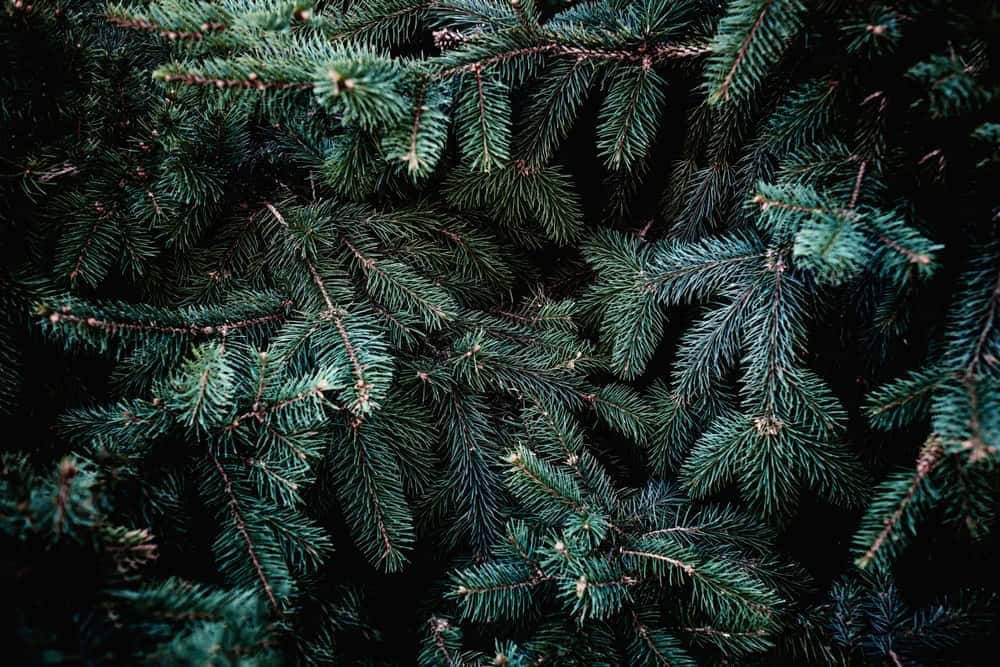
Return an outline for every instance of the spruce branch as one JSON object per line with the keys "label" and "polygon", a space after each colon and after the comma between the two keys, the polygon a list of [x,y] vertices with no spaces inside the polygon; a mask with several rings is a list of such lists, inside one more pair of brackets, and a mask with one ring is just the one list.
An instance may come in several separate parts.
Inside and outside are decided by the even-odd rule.
{"label": "spruce branch", "polygon": [[314,84],[310,82],[297,82],[270,80],[264,80],[257,72],[249,71],[244,78],[229,78],[189,72],[161,72],[158,77],[167,83],[179,83],[195,86],[210,86],[219,89],[251,89],[260,91],[271,90],[297,90],[304,91],[313,89]]}
{"label": "spruce branch", "polygon": [[742,0],[729,4],[726,15],[720,22],[706,70],[705,88],[710,102],[743,101],[760,86],[769,70],[773,68],[793,38],[803,26],[804,7],[796,0]]}
{"label": "spruce branch", "polygon": [[[231,662],[326,664],[413,659],[423,665],[494,664],[921,663],[964,660],[989,632],[976,596],[950,595],[913,609],[906,570],[947,540],[982,553],[997,511],[1000,280],[991,185],[1000,159],[1000,126],[987,120],[997,101],[987,1],[871,4],[787,0],[539,2],[535,0],[222,0],[149,0],[89,9],[16,1],[0,14],[0,138],[8,153],[0,191],[0,414],[22,415],[29,436],[0,455],[0,539],[13,549],[16,655],[56,661],[119,659],[172,664]],[[810,587],[806,571],[829,572],[821,544],[788,550],[817,527],[814,495],[840,509],[869,504],[851,541],[856,566],[822,592]],[[384,584],[405,575],[426,611],[414,652],[386,624]],[[906,454],[886,430],[903,428],[924,443],[912,467],[883,473],[882,464]],[[328,522],[345,526],[349,542],[333,553]],[[851,522],[819,526],[835,543]],[[894,447],[875,459],[862,454],[885,440]],[[940,569],[936,588],[965,575]],[[909,359],[908,370],[863,392]]]}
{"label": "spruce branch", "polygon": [[975,380],[981,364],[984,360],[990,365],[996,363],[996,356],[991,354],[990,358],[984,355],[988,341],[1000,320],[1000,272],[998,272],[995,284],[988,298],[988,305],[982,319],[982,326],[978,335],[975,340],[975,345],[969,353],[968,362],[964,370],[964,379],[968,382]]}
{"label": "spruce branch", "polygon": [[856,561],[857,566],[864,569],[877,559],[884,559],[883,551],[887,543],[900,528],[902,522],[906,517],[911,505],[928,482],[928,478],[942,460],[944,449],[937,437],[932,435],[925,443],[916,464],[916,469],[890,514],[881,515],[881,529],[876,532],[871,540],[866,540],[867,546],[864,552]]}
{"label": "spruce branch", "polygon": [[209,458],[223,483],[224,491],[228,499],[228,506],[230,510],[238,532],[244,542],[254,570],[266,597],[274,613],[279,615],[283,612],[280,604],[279,604],[259,558],[253,541],[247,531],[245,520],[238,501],[233,489],[229,476],[213,452],[209,452]]}
{"label": "spruce branch", "polygon": [[75,304],[67,304],[53,308],[43,304],[39,305],[36,310],[37,314],[45,317],[47,321],[53,325],[68,324],[83,328],[95,329],[113,336],[124,332],[141,333],[153,333],[192,337],[220,335],[224,337],[231,332],[284,321],[292,304],[291,299],[279,302],[280,311],[254,317],[236,320],[216,322],[208,324],[187,323],[178,325],[169,325],[153,321],[137,322],[121,320],[109,320],[92,317],[77,316],[72,312]]}
{"label": "spruce branch", "polygon": [[672,60],[698,57],[710,52],[710,46],[700,43],[668,43],[655,45],[650,48],[640,46],[634,50],[590,48],[556,42],[546,42],[509,50],[467,63],[446,68],[436,73],[437,77],[446,78],[465,73],[472,73],[485,70],[495,65],[514,60],[536,58],[540,56],[563,56],[578,62],[589,61],[630,63],[640,65],[643,70],[649,70],[653,65]]}
{"label": "spruce branch", "polygon": [[195,41],[204,39],[208,35],[226,30],[228,26],[221,22],[204,22],[195,30],[180,30],[166,27],[152,20],[109,13],[105,18],[110,24],[120,28],[140,31],[153,32],[170,41]]}

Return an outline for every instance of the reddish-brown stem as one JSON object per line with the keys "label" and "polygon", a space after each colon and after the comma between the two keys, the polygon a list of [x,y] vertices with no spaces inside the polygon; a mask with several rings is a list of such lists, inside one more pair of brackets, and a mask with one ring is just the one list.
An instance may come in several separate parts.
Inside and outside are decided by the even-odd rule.
{"label": "reddish-brown stem", "polygon": [[488,130],[486,125],[485,94],[481,67],[477,66],[471,69],[475,76],[477,88],[477,98],[478,102],[480,130],[482,135],[483,153],[483,166],[489,165],[492,161],[489,148],[488,135]]}
{"label": "reddish-brown stem", "polygon": [[236,417],[230,425],[225,428],[232,429],[239,427],[244,420],[251,418],[256,418],[259,422],[263,422],[266,416],[287,407],[311,398],[321,396],[326,387],[322,384],[306,390],[286,399],[276,402],[272,405],[268,406],[262,404],[259,400],[255,401],[253,409]]}
{"label": "reddish-brown stem", "polygon": [[847,209],[853,209],[855,206],[859,198],[863,180],[868,164],[867,160],[862,160],[857,173],[850,201]]}
{"label": "reddish-brown stem", "polygon": [[161,75],[165,82],[175,82],[190,85],[208,85],[223,89],[227,88],[240,89],[273,90],[309,90],[313,88],[313,82],[295,82],[265,81],[256,76],[252,76],[245,79],[228,79],[191,73]]}
{"label": "reddish-brown stem", "polygon": [[930,264],[932,260],[928,255],[916,252],[894,241],[883,235],[879,235],[878,239],[882,243],[893,250],[905,256],[911,264],[919,264],[926,265]]}
{"label": "reddish-brown stem", "polygon": [[563,495],[556,490],[552,488],[525,466],[521,457],[515,454],[508,461],[535,484],[541,490],[545,493],[572,507],[574,511],[583,514],[588,512],[587,508],[574,500]]}
{"label": "reddish-brown stem", "polygon": [[997,280],[990,296],[990,302],[984,322],[984,324],[972,353],[969,363],[966,368],[965,375],[970,378],[975,376],[983,351],[996,322],[998,304],[1000,304],[1000,273],[998,273]]}
{"label": "reddish-brown stem", "polygon": [[[231,331],[282,320],[287,316],[284,311],[248,319],[228,322],[218,325],[207,325],[189,324],[174,326],[150,323],[125,322],[99,319],[94,317],[80,317],[70,313],[67,307],[49,312],[48,318],[51,323],[56,324],[67,322],[105,331],[112,335],[120,331],[129,331],[194,336],[219,334],[225,335]],[[284,310],[292,304],[291,300],[283,300],[280,305]]]}
{"label": "reddish-brown stem", "polygon": [[936,467],[942,458],[944,451],[942,446],[935,436],[931,436],[917,461],[916,473],[903,498],[892,513],[884,521],[884,526],[863,556],[857,561],[860,567],[865,567],[874,559],[904,515],[906,510],[913,500],[920,487],[929,475]]}
{"label": "reddish-brown stem", "polygon": [[723,99],[729,100],[729,90],[736,73],[747,53],[752,42],[764,19],[771,8],[774,0],[769,0],[761,9],[760,13],[754,23],[737,53],[736,57],[727,75],[720,86],[718,93]]}
{"label": "reddish-brown stem", "polygon": [[453,659],[449,651],[442,635],[443,630],[449,627],[448,621],[438,618],[432,618],[430,622],[430,631],[434,636],[435,644],[445,659],[447,664],[453,664]]}
{"label": "reddish-brown stem", "polygon": [[620,554],[662,561],[681,569],[689,576],[694,576],[696,572],[695,568],[691,565],[680,560],[671,558],[663,555],[650,552],[638,551],[621,548]]}
{"label": "reddish-brown stem", "polygon": [[516,49],[489,57],[477,62],[445,69],[437,74],[442,78],[486,68],[495,64],[523,57],[550,55],[574,57],[578,60],[610,60],[645,64],[665,60],[700,56],[711,51],[707,44],[661,44],[647,50],[611,50],[567,45],[554,42],[542,44]]}
{"label": "reddish-brown stem", "polygon": [[220,22],[205,22],[200,25],[198,30],[183,30],[167,28],[148,19],[130,18],[115,16],[109,16],[105,19],[111,24],[119,28],[150,32],[154,32],[171,41],[194,41],[203,40],[208,34],[224,31],[228,27]]}
{"label": "reddish-brown stem", "polygon": [[419,133],[420,123],[423,112],[427,85],[427,81],[424,81],[419,89],[418,93],[414,101],[414,113],[413,122],[411,130],[409,149],[405,157],[409,167],[412,170],[416,168],[419,162],[417,155],[417,141]]}
{"label": "reddish-brown stem", "polygon": [[220,476],[223,482],[225,492],[229,499],[228,504],[236,525],[237,530],[244,541],[253,567],[272,608],[276,613],[280,613],[281,609],[257,555],[254,544],[247,530],[244,518],[233,490],[230,478],[216,456],[210,452],[209,457]]}
{"label": "reddish-brown stem", "polygon": [[636,612],[631,610],[634,626],[640,637],[660,663],[668,666],[671,664],[667,657],[661,652],[649,636],[649,632],[647,626],[641,622]]}
{"label": "reddish-brown stem", "polygon": [[56,517],[54,529],[56,535],[61,537],[67,511],[67,507],[69,502],[69,494],[72,482],[78,471],[76,466],[70,459],[64,459],[60,464],[59,473],[60,471],[59,487],[54,501],[56,508]]}

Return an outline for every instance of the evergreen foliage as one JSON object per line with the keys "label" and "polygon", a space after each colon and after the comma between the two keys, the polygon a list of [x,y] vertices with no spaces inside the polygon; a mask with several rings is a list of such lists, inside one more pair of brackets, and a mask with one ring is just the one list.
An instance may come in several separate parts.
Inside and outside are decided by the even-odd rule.
{"label": "evergreen foliage", "polygon": [[993,637],[1000,423],[1000,214],[993,190],[1000,162],[997,8],[987,0],[875,2],[772,0],[219,0],[2,0],[0,47],[0,412],[13,427],[0,453],[0,561],[14,607],[14,659],[33,663],[555,665],[974,663]]}

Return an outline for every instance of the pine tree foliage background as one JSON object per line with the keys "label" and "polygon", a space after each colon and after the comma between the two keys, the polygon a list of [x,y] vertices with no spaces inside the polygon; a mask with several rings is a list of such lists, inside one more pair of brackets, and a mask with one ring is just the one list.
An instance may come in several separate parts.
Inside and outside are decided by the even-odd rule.
{"label": "pine tree foliage background", "polygon": [[0,410],[10,426],[0,457],[0,567],[15,619],[7,628],[14,661],[35,663],[539,665],[840,664],[978,664],[995,637],[995,535],[1000,437],[1000,210],[995,194],[1000,159],[997,6],[988,0],[873,2],[774,0],[135,0],[1,0],[0,32]]}

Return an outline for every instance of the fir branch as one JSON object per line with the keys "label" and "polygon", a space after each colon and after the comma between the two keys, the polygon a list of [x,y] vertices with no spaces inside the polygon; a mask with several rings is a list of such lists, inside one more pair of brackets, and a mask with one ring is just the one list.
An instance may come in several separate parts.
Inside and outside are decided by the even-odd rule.
{"label": "fir branch", "polygon": [[744,255],[740,255],[724,259],[710,260],[700,263],[669,270],[646,279],[643,285],[646,289],[651,289],[665,283],[698,274],[712,269],[744,263],[751,259],[762,259],[766,257],[766,253],[761,252]]}
{"label": "fir branch", "polygon": [[428,82],[425,79],[421,84],[414,99],[413,106],[413,119],[409,142],[409,148],[402,158],[407,164],[410,170],[413,171],[417,169],[419,165],[419,159],[417,155],[417,145],[420,129],[420,125],[423,114]]}
{"label": "fir branch", "polygon": [[165,27],[151,20],[135,17],[131,17],[114,14],[108,14],[105,18],[112,25],[120,28],[141,31],[154,32],[171,41],[196,41],[205,39],[208,35],[226,30],[228,26],[221,22],[204,22],[200,25],[198,30],[181,30]]}
{"label": "fir branch", "polygon": [[[863,160],[856,175],[855,183],[848,206],[841,208],[831,207],[805,206],[778,199],[759,193],[755,194],[751,202],[758,205],[763,213],[771,209],[777,209],[785,211],[806,213],[820,218],[828,216],[836,220],[838,225],[845,229],[847,224],[857,222],[863,218],[862,214],[854,210],[855,206],[860,195],[861,183],[867,167],[867,162]],[[904,256],[910,264],[928,266],[932,264],[933,258],[929,253],[916,251],[882,233],[877,233],[873,236],[882,244],[895,252]],[[831,237],[826,243],[832,244],[834,239]]]}
{"label": "fir branch", "polygon": [[498,584],[493,586],[471,587],[460,585],[455,592],[460,596],[485,595],[499,592],[503,592],[536,587],[541,584],[555,579],[555,577],[547,576],[540,577],[542,578],[534,577],[526,581],[507,584]]}
{"label": "fir branch", "polygon": [[917,461],[916,470],[908,487],[893,512],[883,519],[883,528],[877,533],[865,552],[856,562],[859,568],[865,569],[878,555],[880,551],[899,525],[915,496],[926,482],[928,477],[942,460],[944,453],[944,449],[939,439],[932,435],[925,444]]}
{"label": "fir branch", "polygon": [[742,43],[737,51],[736,56],[730,68],[717,92],[718,95],[727,100],[730,98],[729,91],[731,85],[756,35],[767,15],[771,10],[775,0],[766,0],[758,12],[757,16]]}
{"label": "fir branch", "polygon": [[817,207],[809,207],[793,204],[758,193],[751,199],[752,203],[758,204],[762,212],[772,208],[776,208],[789,211],[802,212],[817,215],[830,215],[836,212],[832,209],[825,209]]}
{"label": "fir branch", "polygon": [[375,260],[363,253],[345,237],[341,237],[341,241],[359,262],[363,271],[374,273],[383,279],[386,283],[391,284],[410,299],[431,313],[436,319],[443,320],[448,319],[448,314],[443,307],[432,302],[423,296],[418,291],[381,268]]}
{"label": "fir branch", "polygon": [[862,184],[868,165],[868,160],[861,160],[856,176],[850,200],[847,209],[854,209],[858,201],[861,191]]}
{"label": "fir branch", "polygon": [[692,634],[711,636],[717,636],[725,638],[738,637],[764,637],[768,636],[768,632],[764,629],[742,632],[726,630],[722,630],[712,627],[705,626],[701,627],[679,627],[678,630]]}
{"label": "fir branch", "polygon": [[520,452],[514,451],[509,454],[506,459],[517,471],[531,481],[534,489],[557,500],[561,504],[571,508],[576,512],[580,514],[586,514],[589,510],[573,498],[559,491],[536,474],[526,465]]}
{"label": "fir branch", "polygon": [[[358,353],[348,334],[347,330],[337,308],[333,302],[322,278],[310,259],[304,256],[303,260],[313,283],[322,297],[326,309],[321,315],[321,319],[333,323],[342,342],[350,363],[355,380],[354,388],[357,395],[357,403],[362,412],[367,412],[370,405],[370,395],[371,385],[367,380],[366,374],[363,366],[359,360]],[[264,204],[272,215],[283,227],[287,228],[288,224],[284,217],[271,202]]]}
{"label": "fir branch", "polygon": [[963,449],[969,450],[969,462],[973,463],[984,460],[997,453],[998,449],[987,442],[983,431],[979,395],[975,378],[966,376],[963,380],[963,386],[967,394],[969,410],[968,423],[970,437],[962,443]]}
{"label": "fir branch", "polygon": [[69,279],[75,282],[80,273],[87,255],[90,250],[99,227],[111,217],[111,212],[109,208],[100,201],[95,201],[93,205],[96,214],[93,223],[85,236],[79,251],[73,268],[69,274]]}
{"label": "fir branch", "polygon": [[[780,391],[780,380],[784,366],[778,362],[778,354],[782,351],[780,344],[783,318],[781,316],[783,295],[782,291],[784,271],[783,264],[779,264],[775,271],[773,297],[770,301],[771,314],[769,318],[770,328],[765,332],[768,342],[766,346],[766,362],[763,382],[764,404],[764,414],[756,423],[759,432],[765,432],[769,435],[774,435],[782,428],[782,422],[775,414],[775,402]],[[768,424],[767,428],[761,429],[761,423]]]}
{"label": "fir branch", "polygon": [[[380,11],[377,7],[369,13],[362,12],[360,19],[349,11],[345,17],[349,29],[327,34],[326,38],[335,43],[344,40],[348,40],[376,29],[381,25],[390,25],[401,22],[398,19],[407,17],[419,18],[422,13],[440,4],[440,0],[428,0],[424,2],[404,3],[402,7],[389,11]],[[364,9],[363,5],[358,8]]]}
{"label": "fir branch", "polygon": [[387,428],[392,426],[376,417],[364,422],[356,416],[349,416],[338,430],[338,437],[331,450],[334,457],[337,492],[356,540],[370,563],[386,572],[399,571],[406,563],[405,550],[409,548],[414,539],[411,512],[405,498],[398,458],[389,447],[391,442]]}
{"label": "fir branch", "polygon": [[805,8],[798,0],[736,0],[727,5],[725,16],[720,20],[713,45],[713,53],[708,62],[705,85],[710,102],[738,100],[743,101],[761,85],[769,69],[774,67],[793,38],[802,27]]}
{"label": "fir branch", "polygon": [[916,386],[915,390],[903,393],[889,401],[879,403],[869,408],[867,412],[870,417],[877,417],[887,412],[890,412],[906,406],[918,401],[924,401],[934,393],[948,379],[943,377],[940,381],[923,383]]}
{"label": "fir branch", "polygon": [[352,343],[342,320],[333,314],[333,311],[328,311],[327,316],[333,321],[349,359],[355,379],[354,387],[357,394],[357,401],[363,412],[367,409],[370,399],[370,385],[367,381],[364,369],[359,360],[357,351]]}
{"label": "fir branch", "polygon": [[280,615],[282,610],[276,598],[268,578],[264,572],[253,542],[247,530],[244,518],[232,486],[230,478],[214,453],[209,452],[209,458],[217,471],[223,483],[225,493],[228,498],[228,505],[233,517],[237,529],[246,546],[248,554],[259,581],[273,611]]}
{"label": "fir branch", "polygon": [[488,141],[489,131],[487,124],[482,73],[482,68],[478,66],[471,68],[476,80],[477,99],[479,114],[478,114],[482,147],[482,162],[487,165],[493,162]]}
{"label": "fir branch", "polygon": [[238,428],[245,420],[253,418],[262,423],[265,421],[266,417],[303,401],[319,399],[324,398],[322,393],[329,388],[326,382],[321,380],[316,385],[297,394],[269,405],[260,402],[259,397],[254,403],[253,409],[237,416],[226,428],[230,430]]}
{"label": "fir branch", "polygon": [[218,261],[216,268],[209,270],[206,274],[209,279],[215,282],[219,282],[229,277],[232,273],[231,266],[238,250],[240,240],[244,233],[254,227],[254,215],[247,215],[244,223],[240,228],[238,232],[227,245]]}
{"label": "fir branch", "polygon": [[651,552],[633,550],[622,547],[618,551],[623,555],[632,556],[638,558],[652,559],[663,562],[680,569],[686,574],[690,576],[696,576],[698,573],[694,566],[689,563],[660,554]]}
{"label": "fir branch", "polygon": [[928,254],[915,251],[881,234],[876,237],[884,245],[896,252],[906,257],[909,263],[922,265],[926,266],[931,264],[933,260]]}
{"label": "fir branch", "polygon": [[537,561],[531,558],[521,547],[516,536],[512,533],[508,526],[507,536],[507,540],[518,556],[524,563],[531,567],[536,577],[540,579],[546,576],[543,570]]}
{"label": "fir branch", "polygon": [[50,310],[47,306],[39,306],[39,314],[47,317],[48,321],[56,325],[66,323],[103,331],[111,335],[124,331],[143,333],[154,333],[193,337],[219,335],[224,337],[233,331],[255,327],[265,324],[283,322],[287,317],[287,311],[292,305],[291,300],[285,300],[280,303],[282,311],[245,319],[206,325],[191,324],[179,326],[164,325],[156,322],[133,322],[99,319],[95,317],[79,317],[71,313],[69,305]]}
{"label": "fir branch", "polygon": [[518,59],[549,55],[570,57],[579,62],[587,60],[632,63],[641,65],[646,69],[654,65],[665,61],[698,57],[711,52],[711,47],[704,43],[670,43],[653,45],[651,48],[641,47],[634,50],[596,48],[565,44],[558,42],[548,42],[519,48],[492,55],[477,61],[444,69],[436,73],[439,78],[446,78],[465,73],[480,71],[500,63]]}
{"label": "fir branch", "polygon": [[269,90],[297,90],[304,91],[313,89],[316,84],[309,82],[265,81],[253,72],[249,73],[246,79],[224,78],[192,73],[182,73],[161,72],[158,77],[164,81],[196,86],[210,86],[220,89],[252,89],[260,91]]}
{"label": "fir branch", "polygon": [[970,353],[969,361],[964,370],[966,379],[970,380],[976,377],[979,365],[982,360],[984,349],[989,338],[998,321],[998,309],[1000,309],[1000,272],[998,272],[995,285],[989,296],[989,304],[983,320],[983,324],[973,349]]}
{"label": "fir branch", "polygon": [[64,458],[59,465],[59,477],[56,494],[54,499],[55,511],[54,532],[57,538],[62,537],[70,502],[70,493],[73,482],[78,473],[78,468],[72,459]]}
{"label": "fir branch", "polygon": [[649,650],[659,663],[666,667],[670,667],[674,664],[667,656],[662,653],[651,637],[649,628],[642,622],[638,615],[634,610],[630,610],[634,629]]}
{"label": "fir branch", "polygon": [[450,625],[447,620],[439,618],[432,618],[429,622],[429,628],[433,638],[435,646],[444,658],[446,663],[450,665],[454,664],[456,661],[449,650],[442,632],[450,627]]}
{"label": "fir branch", "polygon": [[381,537],[382,543],[384,548],[381,555],[375,562],[376,565],[390,557],[394,550],[391,538],[385,522],[384,515],[378,496],[373,489],[369,487],[367,491],[375,512],[376,524]]}

